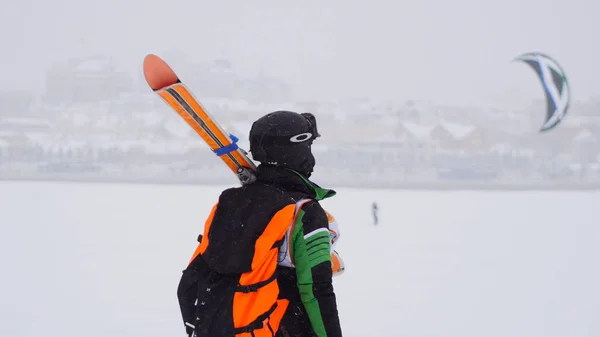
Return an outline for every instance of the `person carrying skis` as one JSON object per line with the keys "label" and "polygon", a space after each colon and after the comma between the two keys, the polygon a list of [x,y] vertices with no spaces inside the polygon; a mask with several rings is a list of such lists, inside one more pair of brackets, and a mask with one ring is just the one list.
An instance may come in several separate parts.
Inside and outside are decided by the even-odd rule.
{"label": "person carrying skis", "polygon": [[223,190],[205,222],[204,233],[198,238],[200,242],[181,278],[177,292],[183,320],[188,336],[205,337],[212,336],[251,337],[292,337],[301,336],[334,337],[342,336],[336,298],[332,283],[332,255],[332,243],[338,235],[329,228],[328,216],[318,201],[335,195],[335,191],[323,189],[309,180],[316,162],[310,148],[313,142],[319,136],[314,116],[287,111],[276,111],[260,118],[252,126],[250,133],[250,151],[254,160],[259,162],[256,173],[256,181],[239,187]]}

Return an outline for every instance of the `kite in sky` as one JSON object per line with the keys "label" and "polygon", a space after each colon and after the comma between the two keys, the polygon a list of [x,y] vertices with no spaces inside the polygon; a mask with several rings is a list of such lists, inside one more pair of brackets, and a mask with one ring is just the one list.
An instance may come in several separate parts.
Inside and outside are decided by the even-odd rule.
{"label": "kite in sky", "polygon": [[546,98],[547,104],[546,116],[545,121],[540,131],[547,131],[558,125],[565,116],[569,107],[570,101],[570,90],[565,73],[562,68],[555,60],[548,56],[541,53],[534,52],[532,53],[526,53],[519,56],[515,60],[524,62],[531,66],[537,74],[543,86]]}

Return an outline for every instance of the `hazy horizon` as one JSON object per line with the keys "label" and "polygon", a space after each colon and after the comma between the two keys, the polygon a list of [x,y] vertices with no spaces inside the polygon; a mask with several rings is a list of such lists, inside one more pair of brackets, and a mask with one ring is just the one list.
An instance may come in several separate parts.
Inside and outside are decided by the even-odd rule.
{"label": "hazy horizon", "polygon": [[189,70],[180,63],[184,59],[202,63],[223,57],[230,60],[239,74],[255,74],[261,72],[277,77],[289,84],[296,98],[323,99],[366,97],[376,100],[408,100],[431,101],[441,104],[478,105],[503,107],[520,106],[544,97],[541,86],[534,72],[525,65],[510,61],[524,52],[541,51],[557,59],[566,71],[573,93],[573,102],[586,100],[600,93],[600,83],[595,80],[599,69],[600,48],[591,42],[600,25],[595,18],[600,12],[600,2],[585,0],[543,2],[539,0],[488,2],[465,0],[450,2],[438,0],[404,3],[393,1],[329,1],[279,2],[274,0],[209,2],[205,1],[177,1],[169,4],[153,0],[107,1],[86,3],[69,0],[48,1],[31,0],[11,3],[0,13],[0,25],[6,52],[0,54],[1,72],[0,89],[17,88],[43,93],[45,72],[53,65],[69,58],[104,54],[112,57],[119,68],[139,79],[143,56],[148,53],[163,55],[179,51],[181,56],[169,60],[183,79]]}

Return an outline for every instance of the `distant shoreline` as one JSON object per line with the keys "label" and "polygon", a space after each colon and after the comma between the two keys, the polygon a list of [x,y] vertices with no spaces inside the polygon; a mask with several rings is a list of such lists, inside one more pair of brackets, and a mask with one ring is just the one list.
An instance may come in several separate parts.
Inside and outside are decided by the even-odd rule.
{"label": "distant shoreline", "polygon": [[[465,182],[403,182],[387,183],[367,182],[363,184],[342,182],[331,179],[320,179],[316,181],[328,188],[348,188],[361,189],[370,188],[404,190],[437,190],[458,191],[462,190],[503,191],[593,191],[600,190],[600,182],[578,183],[558,183],[554,184],[538,182],[529,184],[518,183],[488,182],[477,181]],[[135,177],[101,176],[96,175],[80,176],[55,174],[37,175],[29,174],[25,175],[7,174],[3,173],[0,177],[0,182],[6,181],[21,182],[36,182],[95,183],[99,184],[106,183],[119,183],[149,185],[179,185],[238,186],[236,178],[228,179],[181,177],[182,178],[158,176]]]}

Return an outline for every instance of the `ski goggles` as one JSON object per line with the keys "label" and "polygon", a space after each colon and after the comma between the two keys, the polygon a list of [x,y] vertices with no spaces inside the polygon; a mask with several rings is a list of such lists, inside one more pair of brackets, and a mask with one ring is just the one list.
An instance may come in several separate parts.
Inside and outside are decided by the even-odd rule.
{"label": "ski goggles", "polygon": [[316,119],[314,115],[311,113],[306,112],[300,114],[309,122],[310,126],[310,130],[309,132],[313,135],[313,139],[315,139],[321,136],[318,132]]}

